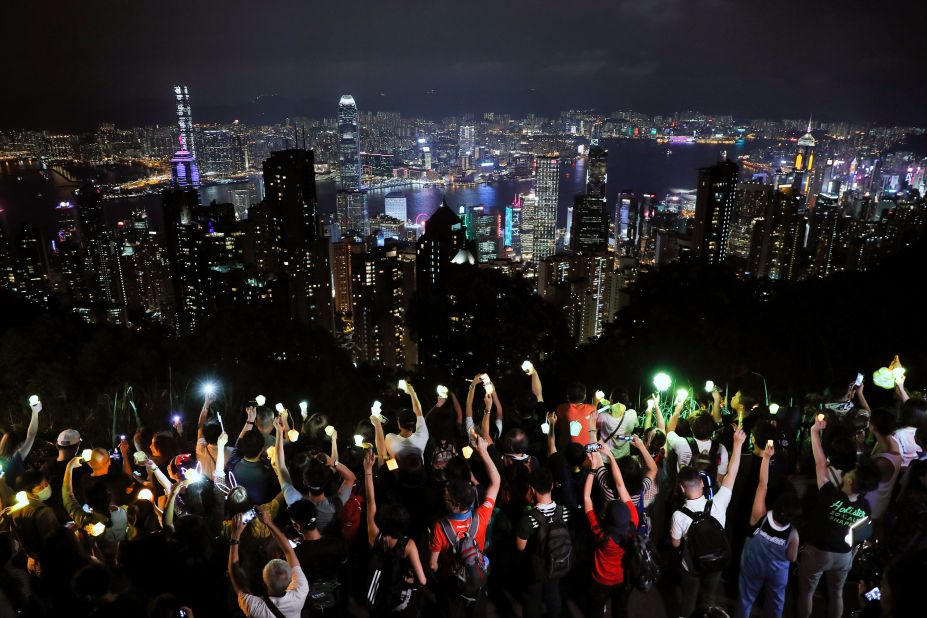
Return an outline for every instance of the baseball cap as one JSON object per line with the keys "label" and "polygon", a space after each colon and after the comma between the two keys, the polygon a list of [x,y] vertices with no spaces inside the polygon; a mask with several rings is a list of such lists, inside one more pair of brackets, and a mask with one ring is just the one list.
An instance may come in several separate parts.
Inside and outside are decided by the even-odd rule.
{"label": "baseball cap", "polygon": [[67,447],[74,446],[80,443],[81,437],[78,431],[73,429],[66,429],[59,433],[57,440],[57,446]]}

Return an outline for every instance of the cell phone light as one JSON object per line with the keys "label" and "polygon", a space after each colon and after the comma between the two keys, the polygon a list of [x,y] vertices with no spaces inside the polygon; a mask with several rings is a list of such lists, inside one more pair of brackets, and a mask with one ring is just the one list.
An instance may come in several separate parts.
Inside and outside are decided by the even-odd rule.
{"label": "cell phone light", "polygon": [[174,415],[172,418],[172,422],[173,424],[177,424],[181,422],[181,419],[180,415]]}
{"label": "cell phone light", "polygon": [[543,422],[540,427],[542,432],[544,435],[548,435],[550,431],[550,424],[547,422]]}
{"label": "cell phone light", "polygon": [[488,395],[492,395],[494,391],[493,383],[489,382],[491,383],[485,383],[484,386],[485,393]]}
{"label": "cell phone light", "polygon": [[91,536],[96,537],[101,535],[105,530],[105,526],[102,522],[98,522],[88,526],[88,530]]}
{"label": "cell phone light", "polygon": [[191,483],[195,483],[204,480],[204,475],[200,471],[195,468],[188,468],[183,471],[184,478]]}
{"label": "cell phone light", "polygon": [[442,385],[438,385],[436,391],[439,398],[443,399],[447,399],[448,395],[448,388]]}
{"label": "cell phone light", "polygon": [[275,409],[277,413],[282,413],[285,409],[284,405],[283,404],[278,402],[275,406]]}
{"label": "cell phone light", "polygon": [[402,379],[401,378],[398,382],[398,389],[404,393],[408,393],[408,384],[406,380]]}
{"label": "cell phone light", "polygon": [[684,402],[688,398],[689,394],[688,390],[684,388],[677,389],[675,402],[678,404]]}
{"label": "cell phone light", "polygon": [[600,390],[596,390],[594,395],[597,400],[601,400],[605,398],[605,394],[604,391]]}
{"label": "cell phone light", "polygon": [[462,448],[462,453],[465,459],[470,459],[472,456],[474,451],[473,448],[468,445]]}
{"label": "cell phone light", "polygon": [[363,447],[362,446],[364,442],[364,438],[363,436],[359,434],[355,434],[353,438],[355,446],[359,447]]}
{"label": "cell phone light", "polygon": [[39,404],[40,400],[38,395],[33,395],[29,397],[29,405],[32,406]]}
{"label": "cell phone light", "polygon": [[656,403],[653,399],[648,399],[647,402],[647,410],[648,412],[652,411],[655,407]]}
{"label": "cell phone light", "polygon": [[262,395],[257,395],[255,398],[255,403],[256,403],[258,407],[263,407],[266,403],[266,397]]}
{"label": "cell phone light", "polygon": [[371,413],[376,415],[379,416],[381,412],[382,408],[382,405],[380,401],[376,400],[372,403],[371,409]]}
{"label": "cell phone light", "polygon": [[333,436],[335,432],[335,428],[331,425],[327,425],[324,429],[325,434],[329,437]]}
{"label": "cell phone light", "polygon": [[300,411],[304,414],[308,411],[308,402],[306,401],[300,401],[299,404]]}
{"label": "cell phone light", "polygon": [[822,413],[817,415],[817,421],[824,421],[825,419],[825,415]]}
{"label": "cell phone light", "polygon": [[84,449],[81,453],[81,459],[85,461],[85,462],[89,462],[91,458],[93,453],[92,449]]}
{"label": "cell phone light", "polygon": [[17,509],[22,508],[28,505],[28,496],[27,492],[23,491],[18,491],[15,496],[15,503],[13,509]]}
{"label": "cell phone light", "polygon": [[153,501],[153,493],[150,489],[144,488],[139,491],[137,495],[137,499],[142,500]]}
{"label": "cell phone light", "polygon": [[713,392],[715,388],[715,385],[713,381],[709,380],[705,382],[705,391],[709,393]]}
{"label": "cell phone light", "polygon": [[665,392],[671,387],[672,383],[672,379],[667,373],[661,372],[656,374],[654,378],[653,383],[659,392]]}
{"label": "cell phone light", "polygon": [[533,370],[533,365],[530,360],[526,360],[522,363],[521,368],[527,375],[531,375],[531,374]]}
{"label": "cell phone light", "polygon": [[395,459],[391,458],[386,460],[386,464],[389,471],[393,471],[397,470],[399,466],[397,461]]}
{"label": "cell phone light", "polygon": [[774,415],[777,414],[780,409],[780,407],[777,403],[773,403],[769,405],[769,410],[770,414]]}
{"label": "cell phone light", "polygon": [[769,439],[766,444],[766,448],[774,447],[773,446],[773,440]]}
{"label": "cell phone light", "polygon": [[203,387],[203,391],[205,395],[210,396],[214,394],[216,389],[215,390],[215,385],[211,382],[207,382]]}

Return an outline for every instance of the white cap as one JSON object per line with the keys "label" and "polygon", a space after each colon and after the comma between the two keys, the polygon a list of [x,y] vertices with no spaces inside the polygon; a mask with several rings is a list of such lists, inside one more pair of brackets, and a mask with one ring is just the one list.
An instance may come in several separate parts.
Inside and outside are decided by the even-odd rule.
{"label": "white cap", "polygon": [[74,429],[66,429],[59,433],[57,440],[57,446],[68,447],[75,446],[80,443],[81,437],[78,431]]}

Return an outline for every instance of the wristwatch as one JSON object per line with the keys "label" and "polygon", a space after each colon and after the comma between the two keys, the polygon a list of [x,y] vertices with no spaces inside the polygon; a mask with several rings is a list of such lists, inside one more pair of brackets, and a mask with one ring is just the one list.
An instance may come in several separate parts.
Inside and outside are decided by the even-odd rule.
{"label": "wristwatch", "polygon": [[239,540],[237,539],[230,539],[229,541],[229,545],[237,545],[239,544]]}

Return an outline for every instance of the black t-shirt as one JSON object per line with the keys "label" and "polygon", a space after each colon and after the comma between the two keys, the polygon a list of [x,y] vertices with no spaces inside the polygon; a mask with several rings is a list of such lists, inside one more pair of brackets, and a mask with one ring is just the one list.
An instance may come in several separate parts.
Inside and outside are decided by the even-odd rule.
{"label": "black t-shirt", "polygon": [[[835,553],[847,553],[857,544],[871,535],[870,506],[864,497],[858,497],[856,501],[851,501],[846,495],[829,481],[820,488],[814,508],[807,523],[806,530],[802,532],[802,539],[818,549]],[[847,544],[846,538],[851,526],[858,524],[853,530],[852,546]]]}
{"label": "black t-shirt", "polygon": [[294,549],[308,582],[323,580],[329,581],[338,579],[339,569],[346,560],[347,556],[344,540],[339,536],[323,536],[318,540],[314,541],[304,540]]}

